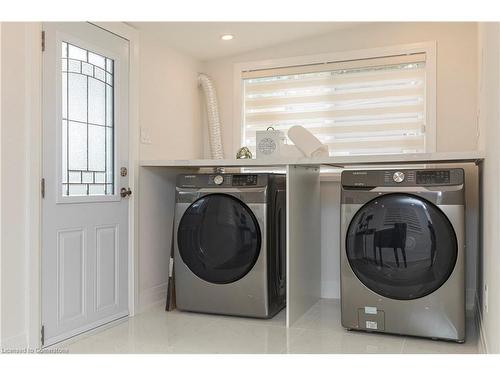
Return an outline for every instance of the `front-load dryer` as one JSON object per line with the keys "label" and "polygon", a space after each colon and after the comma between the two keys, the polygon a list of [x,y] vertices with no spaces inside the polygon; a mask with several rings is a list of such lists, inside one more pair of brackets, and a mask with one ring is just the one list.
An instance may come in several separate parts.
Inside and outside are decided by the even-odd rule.
{"label": "front-load dryer", "polygon": [[271,318],[285,306],[286,236],[286,221],[285,174],[186,174],[178,176],[176,192],[175,225],[175,270],[176,304],[178,309],[188,311],[263,318]]}
{"label": "front-load dryer", "polygon": [[465,305],[464,264],[465,260],[464,219],[464,169],[424,169],[420,170],[389,170],[343,171],[341,179],[341,317],[343,327],[350,329],[419,336],[463,342],[465,338]]}

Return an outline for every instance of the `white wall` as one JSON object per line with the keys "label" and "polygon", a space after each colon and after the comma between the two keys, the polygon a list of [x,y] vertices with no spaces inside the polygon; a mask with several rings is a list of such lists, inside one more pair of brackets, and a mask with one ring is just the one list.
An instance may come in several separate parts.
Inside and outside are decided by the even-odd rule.
{"label": "white wall", "polygon": [[[152,144],[140,144],[140,159],[193,159],[202,157],[202,129],[200,95],[197,84],[197,76],[201,69],[200,62],[166,46],[151,35],[142,34],[140,40],[140,126],[147,129],[150,134]],[[172,214],[174,206],[174,189],[166,189],[175,185],[175,177],[156,169],[140,168],[139,177],[139,311],[165,298],[167,285],[170,251]]]}
{"label": "white wall", "polygon": [[200,62],[170,48],[152,36],[142,34],[140,40],[140,126],[148,130],[152,139],[152,144],[140,144],[140,159],[182,159],[199,158],[202,154],[202,126],[201,122],[199,93],[197,85],[197,76],[201,69]]}
{"label": "white wall", "polygon": [[[296,41],[282,44],[226,58],[206,61],[204,65],[205,72],[213,77],[218,92],[224,143],[226,157],[233,157],[235,150],[233,146],[233,129],[240,124],[233,124],[233,67],[235,63],[353,50],[429,41],[437,41],[437,151],[465,151],[477,149],[477,28],[477,23],[368,23],[362,25]],[[332,230],[338,228],[340,188],[338,182],[321,182],[322,214],[322,296],[328,298],[340,298],[339,280],[339,245],[338,230]],[[474,290],[476,274],[472,269],[468,278],[468,289]],[[474,226],[469,226],[468,232],[474,233]],[[469,296],[469,309],[471,304]]]}
{"label": "white wall", "polygon": [[28,138],[26,126],[27,116],[26,110],[27,106],[27,84],[25,52],[26,29],[24,24],[3,22],[1,28],[1,46],[2,50],[1,73],[2,78],[0,95],[2,108],[1,163],[2,178],[1,183],[1,267],[1,295],[2,303],[1,321],[2,345],[6,347],[21,347],[26,346],[27,339],[26,330],[27,323],[26,296],[28,292],[26,278],[27,259],[26,254],[27,247],[26,234],[28,226],[26,192],[28,182],[26,174],[28,167],[27,153],[28,147]]}
{"label": "white wall", "polygon": [[[481,69],[479,103],[480,114],[479,121],[481,132],[482,143],[486,156],[482,179],[482,198],[483,202],[482,225],[483,242],[481,290],[479,296],[482,301],[482,327],[486,337],[488,351],[494,353],[500,353],[500,253],[499,249],[500,233],[500,174],[500,83],[500,25],[496,23],[481,23],[479,31],[479,52],[481,64]],[[486,286],[488,290],[488,298],[482,292]],[[488,309],[484,308],[487,303]]]}

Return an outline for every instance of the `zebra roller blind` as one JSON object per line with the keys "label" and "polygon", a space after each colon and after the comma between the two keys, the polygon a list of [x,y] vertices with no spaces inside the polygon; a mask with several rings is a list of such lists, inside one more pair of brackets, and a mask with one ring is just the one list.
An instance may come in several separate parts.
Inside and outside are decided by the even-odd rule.
{"label": "zebra roller blind", "polygon": [[407,153],[425,152],[426,108],[426,57],[425,52],[405,55],[306,65],[272,69],[247,71],[242,73],[243,86],[242,121],[242,142],[255,154],[256,130],[264,130],[270,126],[285,132],[293,125],[303,125],[329,147],[331,156]]}

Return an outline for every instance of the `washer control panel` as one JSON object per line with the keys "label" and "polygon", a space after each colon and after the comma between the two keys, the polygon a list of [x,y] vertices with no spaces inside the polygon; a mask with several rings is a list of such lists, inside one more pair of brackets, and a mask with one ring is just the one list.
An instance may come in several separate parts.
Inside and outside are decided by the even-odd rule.
{"label": "washer control panel", "polygon": [[403,184],[406,185],[411,184],[415,184],[416,178],[415,171],[409,170],[389,170],[383,171],[384,181],[383,185],[399,185]]}
{"label": "washer control panel", "polygon": [[435,186],[458,185],[464,184],[464,170],[460,168],[454,168],[450,169],[429,169],[379,170],[349,170],[342,172],[341,180],[342,186],[348,187],[361,188],[389,186],[399,186],[403,187],[420,186]]}
{"label": "washer control panel", "polygon": [[422,185],[444,184],[448,184],[450,181],[450,170],[435,170],[437,171],[428,170],[430,171],[422,170],[416,173],[417,184]]}

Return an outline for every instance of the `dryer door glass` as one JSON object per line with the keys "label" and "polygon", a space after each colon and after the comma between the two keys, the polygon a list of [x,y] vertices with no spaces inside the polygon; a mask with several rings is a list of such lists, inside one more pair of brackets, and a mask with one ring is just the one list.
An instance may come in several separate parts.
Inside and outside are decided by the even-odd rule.
{"label": "dryer door glass", "polygon": [[412,195],[399,193],[383,195],[365,204],[354,216],[348,229],[346,240],[347,258],[352,269],[361,282],[371,290],[385,297],[401,300],[411,300],[430,294],[446,282],[455,267],[458,252],[456,235],[450,222],[446,216],[437,206],[422,198]]}
{"label": "dryer door glass", "polygon": [[252,268],[256,262],[261,248],[261,235],[258,222],[250,208],[237,198],[226,194],[210,194],[199,199],[190,205],[182,217],[177,231],[177,241],[180,255],[183,261],[195,275],[208,282],[222,284],[234,282],[245,276]]}

